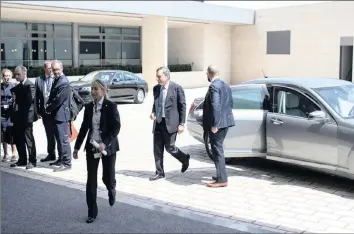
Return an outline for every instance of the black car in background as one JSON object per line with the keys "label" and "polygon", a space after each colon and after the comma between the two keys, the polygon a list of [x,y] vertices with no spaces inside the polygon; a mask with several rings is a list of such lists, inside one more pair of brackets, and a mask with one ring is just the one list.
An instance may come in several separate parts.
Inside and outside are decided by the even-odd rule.
{"label": "black car in background", "polygon": [[76,81],[71,82],[72,87],[76,90],[86,103],[90,102],[92,100],[91,93],[91,84],[93,80],[98,79],[102,81],[107,84],[108,90],[108,98],[113,102],[128,100],[134,100],[134,103],[140,104],[143,103],[146,96],[148,92],[148,86],[146,81],[135,74],[127,71],[117,70],[101,70],[99,71],[95,71],[90,73]]}

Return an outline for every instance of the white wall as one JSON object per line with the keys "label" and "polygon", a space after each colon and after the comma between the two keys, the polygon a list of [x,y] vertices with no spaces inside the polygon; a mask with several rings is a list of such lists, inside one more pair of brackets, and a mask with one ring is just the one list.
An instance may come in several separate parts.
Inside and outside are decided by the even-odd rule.
{"label": "white wall", "polygon": [[[232,70],[233,76],[232,83],[235,84],[241,81],[253,79],[262,77],[262,67],[268,77],[339,77],[340,37],[354,36],[354,29],[353,25],[354,19],[354,2],[338,1],[299,6],[260,10],[256,12],[256,24],[253,26],[235,26],[233,32],[233,59]],[[266,55],[266,39],[267,31],[277,31],[280,30],[291,30],[291,55]]]}
{"label": "white wall", "polygon": [[204,72],[207,68],[211,64],[217,67],[220,71],[220,76],[225,82],[230,83],[231,77],[232,52],[231,41],[232,34],[231,33],[231,26],[224,25],[210,24],[206,24],[204,32]]}
{"label": "white wall", "polygon": [[202,71],[204,68],[204,26],[203,25],[199,26],[195,26],[179,28],[168,28],[168,64],[189,64],[193,63],[193,71]]}

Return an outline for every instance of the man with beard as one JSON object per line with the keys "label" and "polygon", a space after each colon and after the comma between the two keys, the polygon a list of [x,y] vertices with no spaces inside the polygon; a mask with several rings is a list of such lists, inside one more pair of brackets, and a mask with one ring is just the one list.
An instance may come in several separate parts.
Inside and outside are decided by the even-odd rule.
{"label": "man with beard", "polygon": [[55,136],[58,146],[58,151],[59,157],[57,161],[49,164],[52,166],[59,166],[59,168],[54,169],[54,172],[63,171],[71,169],[71,149],[69,139],[69,125],[68,123],[70,119],[70,97],[71,91],[68,79],[63,73],[63,66],[61,61],[55,59],[51,65],[54,76],[54,82],[53,82],[49,98],[46,105],[46,113],[52,117],[55,124]]}
{"label": "man with beard", "polygon": [[219,73],[215,66],[210,65],[207,70],[207,78],[210,83],[208,91],[206,95],[203,107],[203,125],[204,133],[208,133],[210,140],[211,148],[216,168],[217,176],[212,178],[216,181],[215,182],[207,184],[208,187],[225,187],[228,185],[228,181],[225,163],[223,144],[229,128],[235,125],[232,110],[233,105],[231,88],[223,81],[218,76]]}

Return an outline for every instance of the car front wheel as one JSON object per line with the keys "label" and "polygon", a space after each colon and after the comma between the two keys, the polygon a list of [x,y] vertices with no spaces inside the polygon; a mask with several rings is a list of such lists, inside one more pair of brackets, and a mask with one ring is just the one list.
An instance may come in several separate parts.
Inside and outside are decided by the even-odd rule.
{"label": "car front wheel", "polygon": [[138,89],[135,94],[134,101],[134,103],[139,104],[143,103],[145,98],[145,94],[144,90],[140,89]]}
{"label": "car front wheel", "polygon": [[[212,153],[211,146],[210,142],[209,133],[205,133],[204,140],[205,147],[207,154],[212,161],[214,161],[214,157]],[[233,158],[225,158],[225,163],[227,164],[231,163]]]}

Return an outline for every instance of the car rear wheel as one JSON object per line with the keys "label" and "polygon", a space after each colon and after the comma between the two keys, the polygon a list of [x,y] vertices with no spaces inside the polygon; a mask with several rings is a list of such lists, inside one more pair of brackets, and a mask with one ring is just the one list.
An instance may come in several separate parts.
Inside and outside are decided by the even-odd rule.
{"label": "car rear wheel", "polygon": [[145,93],[142,89],[138,89],[136,92],[134,99],[134,103],[139,104],[143,103],[145,98]]}
{"label": "car rear wheel", "polygon": [[[204,137],[204,141],[205,147],[207,154],[212,161],[214,161],[214,158],[212,153],[210,141],[209,135],[207,132]],[[232,162],[233,158],[225,158],[225,163],[228,164]]]}

